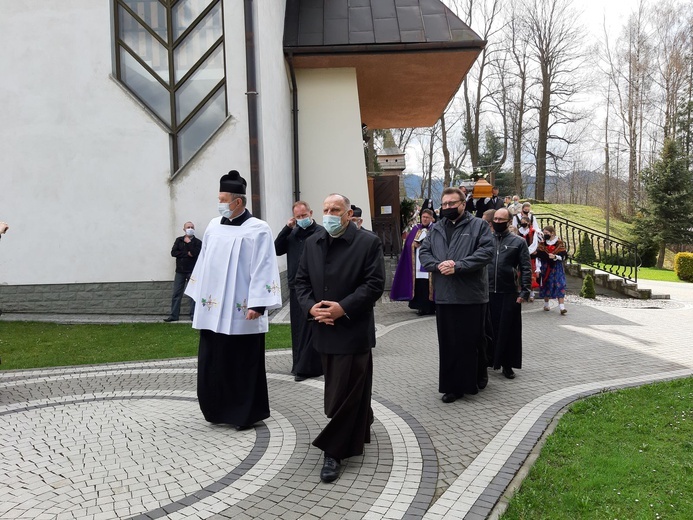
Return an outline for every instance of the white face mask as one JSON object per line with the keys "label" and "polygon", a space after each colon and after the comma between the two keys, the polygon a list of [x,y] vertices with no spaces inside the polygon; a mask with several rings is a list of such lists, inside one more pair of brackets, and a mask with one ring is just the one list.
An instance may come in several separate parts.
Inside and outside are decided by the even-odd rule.
{"label": "white face mask", "polygon": [[185,234],[190,237],[194,236],[195,235],[195,231],[194,228],[189,228],[185,229]]}
{"label": "white face mask", "polygon": [[232,212],[230,209],[230,203],[218,203],[218,209],[219,213],[222,217],[226,217],[227,219],[231,217]]}

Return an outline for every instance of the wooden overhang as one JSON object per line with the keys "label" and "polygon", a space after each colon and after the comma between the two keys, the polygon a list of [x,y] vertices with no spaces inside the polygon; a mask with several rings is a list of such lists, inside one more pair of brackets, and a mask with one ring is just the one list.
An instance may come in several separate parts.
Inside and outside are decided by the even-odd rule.
{"label": "wooden overhang", "polygon": [[328,68],[354,68],[356,73],[362,122],[373,128],[426,127],[435,124],[486,43],[439,0],[287,0],[284,39],[284,51],[295,69]]}

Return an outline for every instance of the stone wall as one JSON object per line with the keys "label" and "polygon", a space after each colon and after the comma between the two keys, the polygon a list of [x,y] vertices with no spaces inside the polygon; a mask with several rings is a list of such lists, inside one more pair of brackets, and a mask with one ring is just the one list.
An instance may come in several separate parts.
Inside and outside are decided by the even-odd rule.
{"label": "stone wall", "polygon": [[[161,315],[166,316],[170,313],[172,281],[151,281],[145,282],[53,284],[27,285],[0,285],[0,310],[6,313],[89,314]],[[286,270],[281,274],[282,296],[284,300],[288,300],[289,294],[286,278]],[[181,315],[186,316],[189,312],[189,299],[184,295],[181,306]]]}

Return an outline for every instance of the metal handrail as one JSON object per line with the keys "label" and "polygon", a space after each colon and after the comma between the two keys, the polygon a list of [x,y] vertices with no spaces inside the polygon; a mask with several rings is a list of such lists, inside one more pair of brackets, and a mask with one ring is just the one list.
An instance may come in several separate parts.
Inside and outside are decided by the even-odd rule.
{"label": "metal handrail", "polygon": [[552,225],[556,230],[557,234],[565,244],[568,251],[568,257],[570,261],[593,267],[625,280],[637,283],[637,275],[639,260],[637,249],[637,245],[604,233],[600,231],[571,221],[563,217],[549,213],[534,214],[542,228],[547,225]]}

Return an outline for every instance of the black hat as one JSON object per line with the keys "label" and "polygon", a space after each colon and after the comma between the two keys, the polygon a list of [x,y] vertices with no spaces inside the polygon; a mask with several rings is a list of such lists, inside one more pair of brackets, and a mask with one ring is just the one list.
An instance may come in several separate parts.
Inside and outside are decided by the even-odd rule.
{"label": "black hat", "polygon": [[351,208],[353,211],[353,217],[360,218],[362,217],[362,209],[352,204],[351,207]]}
{"label": "black hat", "polygon": [[247,183],[246,180],[241,177],[238,171],[232,170],[227,174],[222,176],[220,180],[220,192],[225,192],[242,195],[246,194],[246,187]]}

